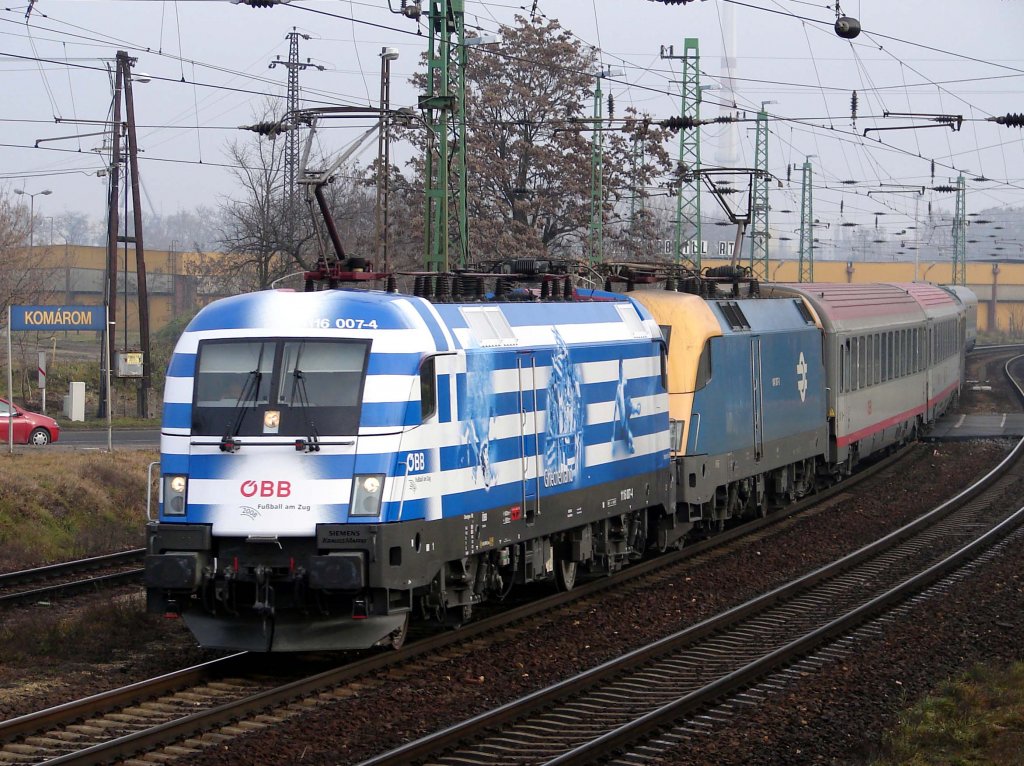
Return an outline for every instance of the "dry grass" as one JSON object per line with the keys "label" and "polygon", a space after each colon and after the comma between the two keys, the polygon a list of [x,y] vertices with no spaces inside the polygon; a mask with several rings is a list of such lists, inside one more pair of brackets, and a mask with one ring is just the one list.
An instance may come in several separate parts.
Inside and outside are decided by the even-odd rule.
{"label": "dry grass", "polygon": [[0,456],[0,572],[143,546],[144,537],[147,464],[157,458],[152,451],[94,452],[34,451]]}
{"label": "dry grass", "polygon": [[875,766],[1015,766],[1024,762],[1024,664],[1019,663],[1009,668],[977,668],[956,681],[949,683],[936,694],[926,699],[902,717],[899,728],[887,738],[887,756],[875,762]]}
{"label": "dry grass", "polygon": [[7,616],[0,626],[0,640],[6,648],[1,666],[38,665],[41,658],[82,662],[109,662],[123,655],[128,648],[136,647],[148,637],[158,633],[163,626],[161,618],[145,613],[144,598],[109,595],[102,595],[70,608],[65,604],[40,604]]}

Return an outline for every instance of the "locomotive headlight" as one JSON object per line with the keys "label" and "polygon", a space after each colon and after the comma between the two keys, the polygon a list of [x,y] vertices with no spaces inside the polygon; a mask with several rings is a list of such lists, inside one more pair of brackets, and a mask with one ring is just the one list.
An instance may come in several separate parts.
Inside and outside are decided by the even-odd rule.
{"label": "locomotive headlight", "polygon": [[186,505],[185,501],[187,486],[187,477],[183,475],[169,475],[164,477],[164,514],[170,516],[181,516],[185,514]]}
{"label": "locomotive headlight", "polygon": [[350,516],[379,516],[382,499],[383,474],[365,474],[353,476],[353,488],[349,512]]}

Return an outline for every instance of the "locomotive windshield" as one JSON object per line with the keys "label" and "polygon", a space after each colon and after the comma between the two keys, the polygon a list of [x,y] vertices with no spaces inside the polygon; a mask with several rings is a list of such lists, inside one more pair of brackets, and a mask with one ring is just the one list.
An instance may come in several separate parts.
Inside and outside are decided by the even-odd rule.
{"label": "locomotive windshield", "polygon": [[192,430],[195,435],[220,436],[274,435],[295,436],[354,434],[358,428],[364,376],[369,343],[364,341],[316,339],[245,339],[241,340],[208,340],[200,343],[195,381]]}

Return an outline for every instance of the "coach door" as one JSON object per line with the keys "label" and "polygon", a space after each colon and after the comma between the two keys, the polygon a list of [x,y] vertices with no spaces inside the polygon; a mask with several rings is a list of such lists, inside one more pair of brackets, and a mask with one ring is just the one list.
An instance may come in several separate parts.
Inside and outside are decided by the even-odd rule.
{"label": "coach door", "polygon": [[753,420],[752,429],[755,454],[755,460],[761,460],[763,452],[763,406],[761,364],[761,343],[760,338],[751,338],[751,345],[752,410]]}
{"label": "coach door", "polygon": [[522,352],[517,354],[519,429],[519,453],[521,469],[522,503],[523,518],[530,524],[534,523],[540,507],[541,456],[539,450],[538,437],[539,421],[536,359],[533,352]]}

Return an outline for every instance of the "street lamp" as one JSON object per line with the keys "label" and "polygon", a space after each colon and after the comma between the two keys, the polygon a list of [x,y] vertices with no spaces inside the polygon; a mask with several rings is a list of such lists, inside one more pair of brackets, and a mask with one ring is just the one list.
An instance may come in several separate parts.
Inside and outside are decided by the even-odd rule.
{"label": "street lamp", "polygon": [[33,193],[28,193],[23,189],[16,189],[13,191],[17,194],[30,196],[30,252],[34,246],[34,197],[38,195],[48,195],[52,194],[52,191],[48,189]]}

